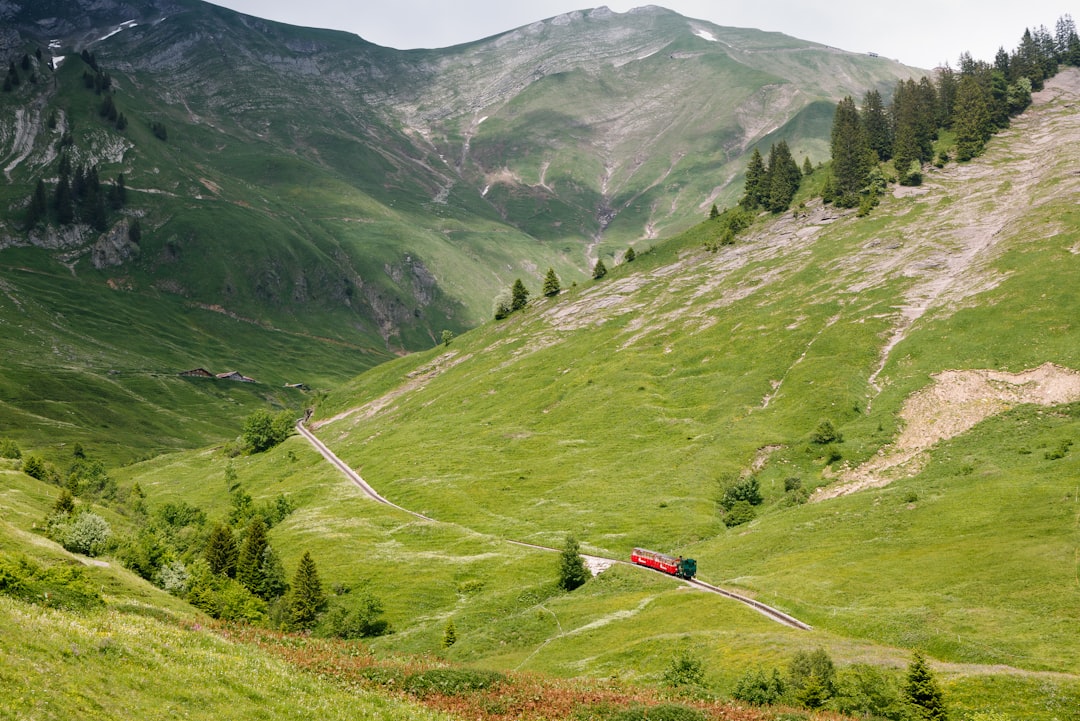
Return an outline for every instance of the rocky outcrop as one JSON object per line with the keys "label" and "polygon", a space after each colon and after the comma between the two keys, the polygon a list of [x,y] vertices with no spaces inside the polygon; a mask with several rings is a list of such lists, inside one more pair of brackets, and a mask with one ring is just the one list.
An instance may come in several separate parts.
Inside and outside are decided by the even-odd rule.
{"label": "rocky outcrop", "polygon": [[122,265],[138,255],[140,251],[139,246],[132,242],[129,237],[129,225],[126,219],[116,224],[108,231],[100,236],[91,249],[91,264],[98,270]]}

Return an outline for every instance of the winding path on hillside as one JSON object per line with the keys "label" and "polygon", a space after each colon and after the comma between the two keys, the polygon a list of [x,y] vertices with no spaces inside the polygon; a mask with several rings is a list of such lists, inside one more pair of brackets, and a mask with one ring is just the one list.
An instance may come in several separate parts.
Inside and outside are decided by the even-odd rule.
{"label": "winding path on hillside", "polygon": [[[400,506],[383,497],[354,470],[337,456],[305,426],[306,418],[296,422],[296,429],[327,461],[341,472],[368,497],[376,502],[396,509],[421,519],[438,523],[437,520]],[[726,590],[697,579],[680,579],[686,584],[694,588],[726,597],[748,606],[774,621],[795,629],[808,631],[813,630],[811,626],[779,610],[753,599],[735,592]],[[632,566],[657,573],[663,573],[637,565],[628,561],[598,556],[582,555],[590,569],[603,569],[615,564]],[[550,552],[559,553],[560,549],[505,539],[509,543],[519,546]]]}

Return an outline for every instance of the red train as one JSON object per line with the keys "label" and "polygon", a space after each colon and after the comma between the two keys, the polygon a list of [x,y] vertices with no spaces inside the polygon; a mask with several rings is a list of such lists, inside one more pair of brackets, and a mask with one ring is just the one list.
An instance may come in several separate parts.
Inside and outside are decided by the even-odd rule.
{"label": "red train", "polygon": [[692,579],[696,574],[697,567],[695,560],[669,556],[661,553],[640,548],[634,548],[631,554],[631,561],[636,564],[652,568],[685,579]]}

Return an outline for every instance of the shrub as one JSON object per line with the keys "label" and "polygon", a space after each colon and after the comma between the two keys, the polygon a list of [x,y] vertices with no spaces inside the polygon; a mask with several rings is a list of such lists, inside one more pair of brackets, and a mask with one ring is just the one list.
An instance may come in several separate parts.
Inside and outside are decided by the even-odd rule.
{"label": "shrub", "polygon": [[47,470],[43,458],[35,454],[31,454],[24,459],[22,465],[22,472],[31,477],[40,480],[46,480]]}
{"label": "shrub", "polygon": [[16,460],[21,458],[21,451],[17,443],[9,439],[0,440],[0,458],[14,459]]}
{"label": "shrub", "polygon": [[728,511],[732,510],[736,503],[743,501],[752,506],[760,505],[763,501],[759,483],[753,475],[731,482],[729,479],[719,502],[722,507]]}
{"label": "shrub", "polygon": [[93,557],[104,551],[111,537],[111,528],[106,520],[93,512],[83,511],[73,521],[67,516],[57,514],[51,517],[49,527],[49,535],[69,551]]}
{"label": "shrub", "polygon": [[674,688],[685,686],[697,686],[702,685],[704,678],[704,668],[701,660],[689,652],[685,651],[672,658],[663,676],[664,685]]}
{"label": "shrub", "polygon": [[1044,455],[1045,459],[1050,460],[1057,460],[1065,457],[1073,444],[1072,440],[1064,440],[1055,449],[1046,451]]}
{"label": "shrub", "polygon": [[558,586],[565,591],[572,591],[581,586],[588,580],[590,574],[580,553],[580,549],[576,540],[572,535],[568,535],[565,542],[564,548],[560,555],[558,569]]}
{"label": "shrub", "polygon": [[784,482],[785,492],[790,492],[798,490],[802,488],[801,478],[797,477],[788,477]]}
{"label": "shrub", "polygon": [[351,610],[341,606],[336,606],[325,613],[319,620],[316,630],[316,635],[324,637],[334,637],[348,640],[385,635],[391,631],[388,622],[381,618],[383,607],[381,602],[373,596],[363,595]]}
{"label": "shrub", "polygon": [[0,553],[0,595],[6,595],[25,602],[72,611],[84,611],[96,609],[104,605],[103,598],[86,577],[82,568],[77,565],[60,565],[44,567],[24,556],[11,556]]}
{"label": "shrub", "polygon": [[456,627],[452,619],[450,619],[444,629],[442,644],[443,647],[448,649],[456,643],[457,637]]}
{"label": "shrub", "polygon": [[412,674],[406,677],[403,685],[405,690],[417,696],[424,696],[435,693],[452,696],[496,687],[506,679],[500,672],[474,669],[437,668]]}
{"label": "shrub", "polygon": [[774,704],[780,700],[784,692],[784,684],[778,670],[774,668],[769,676],[761,669],[748,670],[738,682],[732,696],[734,698],[756,706],[762,706]]}
{"label": "shrub", "polygon": [[286,409],[276,414],[271,414],[267,409],[258,409],[246,418],[243,426],[242,437],[246,446],[250,452],[255,453],[263,452],[272,448],[284,441],[292,433],[292,413]]}
{"label": "shrub", "polygon": [[835,681],[836,675],[835,666],[825,650],[820,648],[813,651],[799,651],[793,656],[788,669],[788,684],[795,702],[807,708],[820,708],[835,692]]}
{"label": "shrub", "polygon": [[908,718],[896,679],[872,666],[857,664],[838,671],[836,678],[836,692],[829,704],[830,709],[852,716],[889,719],[899,721]]}
{"label": "shrub", "polygon": [[741,500],[734,503],[730,510],[726,512],[723,519],[726,526],[730,528],[750,522],[756,517],[756,512],[754,508],[748,501]]}
{"label": "shrub", "polygon": [[664,704],[651,707],[636,707],[624,710],[607,717],[612,721],[705,721],[706,715],[700,711],[689,707],[675,704]]}
{"label": "shrub", "polygon": [[823,445],[836,442],[842,442],[842,436],[835,428],[830,420],[824,419],[819,424],[810,437],[810,442],[819,445]]}

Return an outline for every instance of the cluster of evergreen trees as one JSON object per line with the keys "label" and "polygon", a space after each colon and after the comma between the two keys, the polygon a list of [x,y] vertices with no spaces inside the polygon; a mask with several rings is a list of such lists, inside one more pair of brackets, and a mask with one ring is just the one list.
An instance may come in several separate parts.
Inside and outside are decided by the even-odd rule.
{"label": "cluster of evergreen trees", "polygon": [[109,210],[118,211],[127,205],[127,191],[123,173],[119,174],[114,182],[104,187],[100,180],[97,167],[93,165],[83,165],[73,166],[68,153],[63,153],[58,164],[58,181],[50,200],[43,180],[39,179],[31,196],[25,220],[27,229],[31,229],[51,220],[62,226],[82,222],[101,232],[107,228]]}
{"label": "cluster of evergreen trees", "polygon": [[[509,290],[504,290],[494,299],[494,319],[500,320],[525,307],[531,294],[519,277],[513,284]],[[561,290],[561,282],[553,268],[549,268],[545,276],[542,293],[546,296],[551,297],[559,294]]]}
{"label": "cluster of evergreen trees", "polygon": [[1060,64],[1080,64],[1080,41],[1070,15],[1059,19],[1055,36],[1044,27],[1025,31],[1018,47],[1011,54],[1000,48],[993,63],[973,60],[968,52],[961,55],[959,71],[946,66],[938,71],[935,83],[928,79],[900,81],[887,108],[877,90],[866,92],[858,109],[850,96],[839,102],[834,118],[831,141],[832,174],[823,194],[825,199],[843,207],[853,207],[873,195],[873,171],[879,164],[891,160],[901,183],[914,184],[921,182],[921,165],[932,161],[941,166],[948,160],[947,154],[934,157],[934,144],[941,130],[951,130],[955,136],[957,160],[966,161],[978,155],[992,134],[1008,125],[1010,117],[1023,111],[1031,102],[1031,91],[1040,89],[1044,80],[1056,73]]}
{"label": "cluster of evergreen trees", "polygon": [[38,80],[36,65],[40,64],[42,60],[42,54],[40,48],[35,51],[36,64],[32,61],[29,54],[24,53],[17,68],[14,60],[9,61],[9,66],[2,85],[3,92],[11,92],[22,84],[22,79],[20,75],[19,68],[26,75],[30,84],[36,84]]}
{"label": "cluster of evergreen trees", "polygon": [[777,213],[787,210],[800,185],[803,172],[793,158],[786,141],[782,140],[771,146],[767,161],[763,160],[759,150],[755,147],[746,171],[744,195],[739,204],[749,210],[765,209]]}

